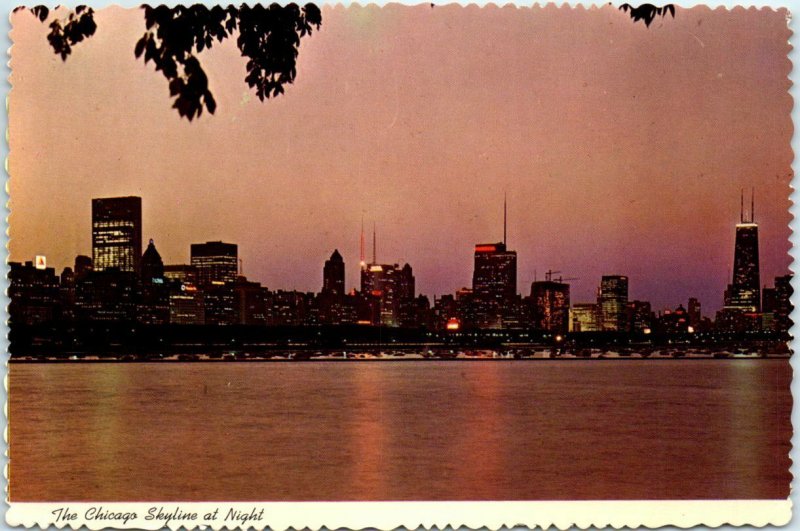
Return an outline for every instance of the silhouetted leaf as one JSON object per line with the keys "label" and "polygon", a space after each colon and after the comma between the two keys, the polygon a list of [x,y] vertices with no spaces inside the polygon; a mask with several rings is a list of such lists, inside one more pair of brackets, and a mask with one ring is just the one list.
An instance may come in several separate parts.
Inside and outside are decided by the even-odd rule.
{"label": "silhouetted leaf", "polygon": [[36,17],[42,22],[46,20],[49,14],[49,10],[45,5],[36,6],[30,9]]}
{"label": "silhouetted leaf", "polygon": [[216,107],[216,103],[211,92],[206,90],[204,97],[206,104],[207,110],[208,108],[209,113],[214,114]]}
{"label": "silhouetted leaf", "polygon": [[144,51],[147,40],[146,37],[143,37],[136,42],[134,53],[135,51],[135,56],[137,59],[141,56]]}
{"label": "silhouetted leaf", "polygon": [[184,86],[184,81],[180,78],[175,78],[170,81],[169,86],[170,95],[173,96],[180,94]]}

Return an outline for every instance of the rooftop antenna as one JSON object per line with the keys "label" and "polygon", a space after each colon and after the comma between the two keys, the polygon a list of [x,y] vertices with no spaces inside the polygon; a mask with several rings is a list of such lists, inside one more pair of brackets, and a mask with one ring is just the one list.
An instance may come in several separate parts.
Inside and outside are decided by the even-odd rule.
{"label": "rooftop antenna", "polygon": [[743,209],[743,188],[741,189],[740,208],[740,223],[742,223],[744,222]]}
{"label": "rooftop antenna", "polygon": [[371,263],[375,264],[377,263],[376,254],[376,226],[374,222],[373,224],[373,262]]}
{"label": "rooftop antenna", "polygon": [[507,241],[507,193],[508,192],[504,193],[504,225],[503,240],[503,244],[506,245]]}
{"label": "rooftop antenna", "polygon": [[751,190],[751,203],[750,222],[754,224],[754,186]]}
{"label": "rooftop antenna", "polygon": [[364,217],[362,212],[361,222],[360,245],[360,265],[363,267],[365,264],[365,248],[364,225]]}

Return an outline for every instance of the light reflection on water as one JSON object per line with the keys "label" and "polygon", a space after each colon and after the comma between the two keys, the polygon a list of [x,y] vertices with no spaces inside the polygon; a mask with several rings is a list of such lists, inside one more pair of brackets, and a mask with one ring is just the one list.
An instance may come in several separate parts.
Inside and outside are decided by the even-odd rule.
{"label": "light reflection on water", "polygon": [[389,500],[786,498],[789,492],[790,390],[791,370],[787,359],[776,360],[640,361],[609,362],[577,361],[294,363],[12,364],[10,370],[10,441],[11,499],[15,501],[122,500]]}

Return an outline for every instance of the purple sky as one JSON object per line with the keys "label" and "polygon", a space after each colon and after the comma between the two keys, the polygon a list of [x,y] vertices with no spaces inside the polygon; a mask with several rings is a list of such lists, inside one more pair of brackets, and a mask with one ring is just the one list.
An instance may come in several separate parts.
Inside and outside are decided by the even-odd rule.
{"label": "purple sky", "polygon": [[273,289],[320,290],[322,263],[336,247],[346,259],[348,288],[356,286],[360,222],[378,225],[378,260],[412,264],[420,292],[430,295],[451,292],[471,282],[473,244],[501,240],[503,193],[508,192],[509,247],[518,251],[518,285],[524,295],[549,267],[574,278],[572,302],[591,301],[602,274],[628,274],[632,298],[649,299],[658,310],[697,295],[707,311],[719,309],[733,259],[734,224],[738,220],[740,188],[756,187],[756,219],[760,225],[762,283],[789,272],[790,114],[787,11],[692,8],[646,27],[613,8],[394,6],[324,7],[322,29],[301,44],[296,82],[279,98],[261,104],[244,83],[244,61],[230,40],[200,55],[218,105],[217,113],[189,123],[172,110],[166,80],[133,56],[133,45],[145,30],[141,9],[104,8],[95,14],[99,30],[63,63],[46,44],[47,27],[25,11],[12,16],[12,90],[10,94],[10,259],[26,260],[43,253],[59,271],[79,254],[91,254],[90,198],[137,194],[143,197],[144,239],[153,238],[166,263],[188,263],[190,243],[219,239],[238,243],[246,275]]}

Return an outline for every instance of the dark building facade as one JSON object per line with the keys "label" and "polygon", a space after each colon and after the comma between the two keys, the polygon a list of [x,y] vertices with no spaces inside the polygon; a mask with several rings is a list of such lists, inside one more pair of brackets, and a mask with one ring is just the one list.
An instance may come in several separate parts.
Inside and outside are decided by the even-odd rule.
{"label": "dark building facade", "polygon": [[651,307],[651,303],[647,301],[634,300],[627,303],[627,325],[630,332],[637,333],[645,333],[652,330],[653,324],[653,313]]}
{"label": "dark building facade", "polygon": [[736,223],[733,272],[731,282],[725,291],[723,309],[717,314],[717,328],[721,330],[732,330],[739,331],[760,329],[762,325],[761,320],[761,303],[759,255],[758,226],[754,219],[752,202],[749,216],[745,215],[743,204],[740,213],[740,222]]}
{"label": "dark building facade", "polygon": [[[361,291],[367,305],[374,309],[374,303],[369,304],[369,298],[374,298],[378,306],[379,321],[371,324],[380,324],[385,326],[396,327],[405,325],[403,317],[404,311],[406,316],[410,315],[413,311],[415,292],[415,280],[411,266],[406,263],[402,268],[397,264],[381,264],[374,263],[365,265],[361,271]],[[374,322],[374,312],[370,311],[371,319]]]}
{"label": "dark building facade", "polygon": [[209,284],[213,282],[234,282],[237,276],[238,266],[238,245],[214,240],[214,242],[191,244],[191,265],[197,267],[198,281],[201,285]]}
{"label": "dark building facade", "polygon": [[92,254],[93,270],[98,271],[115,268],[123,272],[138,272],[140,267],[140,260],[142,253],[142,203],[140,197],[118,197],[114,198],[97,198],[92,200]]}
{"label": "dark building facade", "polygon": [[345,265],[343,259],[337,248],[332,254],[330,258],[325,262],[323,270],[323,282],[322,293],[326,294],[342,296],[345,294]]}
{"label": "dark building facade", "polygon": [[8,296],[10,301],[9,305],[10,323],[12,325],[17,323],[30,325],[49,322],[60,317],[61,298],[60,281],[53,268],[36,268],[32,262],[21,263],[9,262],[9,281]]}
{"label": "dark building facade", "polygon": [[784,275],[775,278],[776,302],[774,312],[774,330],[782,332],[788,332],[792,325],[790,317],[793,309],[790,299],[793,293],[791,283],[792,275]]}
{"label": "dark building facade", "polygon": [[205,306],[204,293],[195,286],[191,284],[185,284],[178,281],[170,284],[169,307],[169,321],[171,324],[188,325],[201,325],[205,324]]}
{"label": "dark building facade", "polygon": [[144,283],[163,283],[164,275],[164,265],[161,257],[156,248],[151,238],[141,260],[141,276]]}
{"label": "dark building facade", "polygon": [[147,247],[142,256],[140,268],[141,276],[141,288],[137,318],[140,323],[159,325],[169,323],[170,288],[167,284],[164,275],[164,265],[161,257],[156,248],[151,238]]}
{"label": "dark building facade", "polygon": [[696,298],[689,298],[687,308],[689,320],[689,326],[691,326],[693,330],[697,331],[700,329],[702,321],[702,310],[700,301]]}
{"label": "dark building facade", "polygon": [[475,325],[479,328],[502,328],[504,317],[514,305],[517,293],[517,255],[515,251],[508,251],[504,242],[489,244],[479,244],[474,247],[474,268],[472,285]]}
{"label": "dark building facade", "polygon": [[130,321],[136,319],[139,296],[139,279],[135,273],[110,269],[88,273],[81,281],[76,283],[75,295],[76,313],[77,317],[82,320],[115,321]]}
{"label": "dark building facade", "polygon": [[88,256],[83,255],[79,255],[75,257],[74,266],[74,271],[75,279],[78,280],[82,278],[87,274],[93,270],[92,258]]}
{"label": "dark building facade", "polygon": [[357,310],[358,304],[358,298],[355,294],[349,295],[345,293],[345,263],[337,248],[325,263],[323,270],[323,287],[317,298],[317,304],[319,311],[320,323],[332,325],[355,324],[358,320]]}
{"label": "dark building facade", "polygon": [[791,285],[791,281],[792,275],[776,276],[774,282],[774,287],[764,287],[762,291],[762,322],[763,328],[779,332],[788,332],[792,324],[790,317],[792,310],[792,305],[790,299],[793,292]]}
{"label": "dark building facade", "polygon": [[238,308],[234,283],[219,283],[219,281],[215,281],[206,285],[202,288],[204,299],[205,323],[212,325],[230,325],[235,324],[239,321]]}
{"label": "dark building facade", "polygon": [[680,304],[675,310],[666,310],[660,315],[656,321],[656,329],[658,333],[667,335],[674,334],[684,334],[691,331],[690,319],[688,311]]}
{"label": "dark building facade", "polygon": [[239,277],[234,285],[235,303],[238,324],[247,325],[259,325],[264,326],[267,324],[269,313],[267,306],[267,289],[257,282],[249,281],[243,277]]}
{"label": "dark building facade", "polygon": [[627,331],[627,325],[626,318],[628,299],[628,277],[619,275],[606,275],[602,277],[598,299],[598,303],[601,315],[601,327],[602,331]]}
{"label": "dark building facade", "polygon": [[566,333],[569,328],[570,294],[569,284],[549,280],[532,282],[530,300],[532,324],[534,328],[560,334]]}
{"label": "dark building facade", "polygon": [[757,313],[761,311],[759,262],[758,225],[752,222],[736,224],[733,274],[732,281],[726,292],[725,307],[748,313]]}

